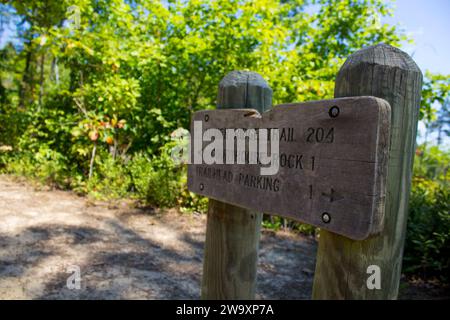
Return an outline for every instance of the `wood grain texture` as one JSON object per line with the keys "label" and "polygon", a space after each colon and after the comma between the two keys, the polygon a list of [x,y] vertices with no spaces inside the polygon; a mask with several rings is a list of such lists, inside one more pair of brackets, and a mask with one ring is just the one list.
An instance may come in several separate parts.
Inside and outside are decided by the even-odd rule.
{"label": "wood grain texture", "polygon": [[[202,299],[254,299],[256,283],[256,272],[262,214],[211,199],[210,198],[208,211],[201,295]],[[233,71],[223,78],[219,85],[218,104],[219,109],[246,108],[257,109],[260,113],[270,109],[272,104],[272,91],[265,80],[258,73],[241,71]]]}
{"label": "wood grain texture", "polygon": [[[203,132],[212,128],[221,130],[222,134],[230,129],[239,129],[241,133],[250,135],[246,140],[242,134],[238,140],[245,146],[245,140],[255,146],[254,155],[258,154],[256,148],[261,129],[278,129],[279,150],[274,153],[273,165],[278,171],[270,175],[264,175],[260,172],[262,167],[268,167],[259,163],[256,158],[253,165],[246,158],[244,164],[236,163],[236,141],[234,147],[224,141],[221,146],[224,150],[223,159],[231,155],[234,163],[192,164],[188,165],[188,186],[190,191],[221,201],[262,212],[279,215],[320,227],[351,238],[361,240],[380,231],[385,197],[385,185],[384,181],[387,161],[390,115],[390,105],[384,100],[373,97],[353,97],[280,105],[259,116],[256,110],[252,113],[247,109],[197,111],[192,120],[203,127],[197,136],[201,137]],[[191,146],[191,150],[201,151],[200,147]],[[201,139],[194,138],[195,143],[202,144]],[[208,146],[210,142],[203,142],[203,148]],[[329,220],[324,221],[323,215],[327,215]],[[330,114],[334,110],[336,115]]]}
{"label": "wood grain texture", "polygon": [[[384,227],[381,233],[363,241],[356,241],[322,230],[320,235],[313,291],[313,299],[397,299],[404,243],[409,195],[421,92],[422,76],[420,69],[407,54],[394,47],[384,44],[380,44],[360,50],[349,57],[337,75],[334,97],[370,95],[385,99],[391,106],[391,144],[388,163],[387,194],[385,206]],[[378,265],[381,270],[381,289],[369,290],[366,285],[368,276],[367,267],[371,265]]]}

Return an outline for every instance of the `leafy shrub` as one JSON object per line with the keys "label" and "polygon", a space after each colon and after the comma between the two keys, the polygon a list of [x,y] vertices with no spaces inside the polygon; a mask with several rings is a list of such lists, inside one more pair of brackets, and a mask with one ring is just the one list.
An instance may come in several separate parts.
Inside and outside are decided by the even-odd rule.
{"label": "leafy shrub", "polygon": [[59,187],[67,187],[68,181],[67,162],[65,157],[56,151],[51,149],[44,145],[42,145],[37,152],[23,152],[16,154],[9,155],[6,159],[3,160],[5,166],[4,171],[12,174],[29,177],[34,179],[41,183]]}
{"label": "leafy shrub", "polygon": [[186,184],[181,195],[179,202],[181,211],[190,213],[194,212],[201,213],[206,213],[208,209],[208,198],[206,197],[201,196],[191,192],[188,190]]}
{"label": "leafy shrub", "polygon": [[155,156],[149,157],[141,153],[136,155],[132,160],[129,166],[134,188],[138,197],[144,199],[151,204],[163,207],[168,207],[176,205],[183,189],[183,185],[185,182],[186,171],[185,167],[176,165],[170,156],[169,152],[171,145],[170,143],[162,147],[160,156]]}
{"label": "leafy shrub", "polygon": [[96,198],[103,199],[115,199],[127,196],[131,186],[131,178],[124,164],[120,158],[114,159],[108,154],[106,154],[96,158],[95,165],[95,170],[93,176],[87,181],[86,185],[88,193]]}
{"label": "leafy shrub", "polygon": [[283,219],[277,216],[272,216],[264,215],[263,218],[262,226],[265,228],[270,229],[277,230],[281,229],[283,225]]}
{"label": "leafy shrub", "polygon": [[448,183],[450,177],[448,168],[450,161],[450,153],[439,150],[436,146],[426,148],[422,146],[417,149],[414,170],[414,175],[410,200],[404,257],[404,273],[413,274],[426,278],[435,277],[448,281],[450,273],[450,195]]}
{"label": "leafy shrub", "polygon": [[307,224],[297,223],[295,225],[295,230],[303,234],[311,236],[315,236],[318,232],[320,229],[313,226]]}
{"label": "leafy shrub", "polygon": [[22,153],[24,154],[3,155],[2,160],[4,167],[4,172],[16,175],[28,177],[33,177],[35,170],[35,166],[33,162],[33,158],[31,153]]}
{"label": "leafy shrub", "polygon": [[280,230],[282,228],[288,228],[292,230],[308,236],[313,236],[317,233],[319,229],[313,226],[289,219],[277,216],[264,215],[262,224],[264,228],[276,230]]}
{"label": "leafy shrub", "polygon": [[56,186],[66,186],[67,171],[67,167],[66,158],[60,153],[49,148],[44,145],[39,148],[39,151],[34,154],[34,158],[36,162],[36,168],[35,175],[40,181],[44,183],[49,184]]}
{"label": "leafy shrub", "polygon": [[404,272],[409,273],[418,274],[424,278],[434,276],[444,280],[449,278],[450,272],[450,192],[447,188],[432,181],[419,178],[415,180],[410,202],[410,210],[408,222],[404,259]]}
{"label": "leafy shrub", "polygon": [[414,176],[432,180],[436,181],[442,184],[448,183],[450,180],[450,152],[441,150],[438,146],[433,146],[427,147],[423,145],[418,147],[416,151],[416,155],[414,165]]}

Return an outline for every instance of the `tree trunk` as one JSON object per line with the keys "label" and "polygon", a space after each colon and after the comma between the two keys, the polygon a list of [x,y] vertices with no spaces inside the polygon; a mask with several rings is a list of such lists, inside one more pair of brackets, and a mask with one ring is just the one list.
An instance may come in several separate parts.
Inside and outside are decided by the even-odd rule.
{"label": "tree trunk", "polygon": [[25,68],[23,72],[22,79],[22,80],[19,85],[19,105],[21,108],[25,108],[26,101],[30,94],[30,93],[32,86],[33,78],[33,74],[31,70],[32,58],[32,46],[30,41],[25,47],[27,51],[26,56]]}
{"label": "tree trunk", "polygon": [[94,146],[93,146],[91,158],[89,170],[89,175],[88,177],[90,180],[93,174],[93,169],[96,152],[97,142],[98,141],[94,141]]}
{"label": "tree trunk", "polygon": [[40,65],[40,78],[39,83],[40,87],[39,96],[39,111],[42,106],[42,98],[44,94],[44,76],[45,58],[45,52],[43,52],[41,56]]}

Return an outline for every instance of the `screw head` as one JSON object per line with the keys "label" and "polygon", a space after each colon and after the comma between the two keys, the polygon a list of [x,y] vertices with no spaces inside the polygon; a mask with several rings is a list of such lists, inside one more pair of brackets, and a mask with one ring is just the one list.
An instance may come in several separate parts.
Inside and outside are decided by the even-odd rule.
{"label": "screw head", "polygon": [[322,221],[325,223],[329,223],[331,220],[331,215],[330,217],[329,213],[325,212],[322,215]]}
{"label": "screw head", "polygon": [[329,110],[329,115],[331,118],[335,118],[339,115],[340,111],[338,106],[332,106]]}
{"label": "screw head", "polygon": [[200,190],[203,190],[204,188],[204,184],[202,183],[201,182],[199,186]]}

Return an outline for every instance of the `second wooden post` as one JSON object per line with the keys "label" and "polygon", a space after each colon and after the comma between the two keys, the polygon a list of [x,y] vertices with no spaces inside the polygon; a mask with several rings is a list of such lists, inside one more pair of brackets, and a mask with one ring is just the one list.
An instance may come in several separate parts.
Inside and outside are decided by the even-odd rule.
{"label": "second wooden post", "polygon": [[[262,214],[218,201],[210,199],[207,220],[207,225],[204,258],[202,286],[202,299],[254,299],[255,294],[257,261]],[[219,85],[218,101],[217,105],[218,109],[249,108],[256,109],[261,113],[270,109],[272,104],[272,91],[265,80],[258,73],[243,71],[233,71],[223,78]]]}
{"label": "second wooden post", "polygon": [[[385,44],[379,44],[358,51],[349,57],[340,70],[336,80],[335,97],[372,95],[387,100],[391,107],[391,125],[390,154],[388,162],[388,174],[386,183],[387,193],[385,201],[384,228],[379,234],[362,241],[355,241],[321,229],[320,235],[313,293],[313,299],[395,299],[398,293],[407,218],[410,187],[422,83],[422,73],[410,56],[396,48]],[[379,286],[369,286],[372,274],[373,279],[379,278]]]}

